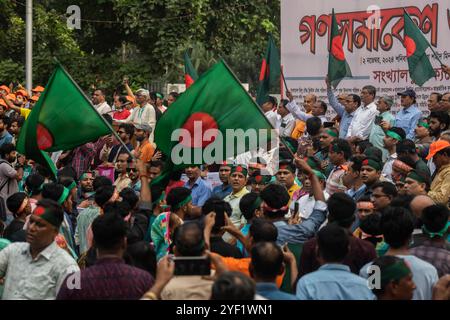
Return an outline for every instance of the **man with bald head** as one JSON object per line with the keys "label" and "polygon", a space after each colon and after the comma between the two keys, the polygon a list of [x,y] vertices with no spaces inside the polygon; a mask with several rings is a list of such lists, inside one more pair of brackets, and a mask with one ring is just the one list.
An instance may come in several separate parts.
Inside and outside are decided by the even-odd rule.
{"label": "man with bald head", "polygon": [[[299,139],[304,133],[306,130],[306,122],[301,120],[296,120],[296,124],[294,129],[292,132],[291,137],[295,139]],[[314,104],[317,100],[317,96],[313,94],[307,94],[306,96],[305,94],[303,106],[307,114],[311,114],[312,108]]]}
{"label": "man with bald head", "polygon": [[416,247],[421,245],[426,239],[425,235],[422,232],[422,223],[421,219],[422,213],[424,209],[435,204],[435,203],[429,196],[425,195],[418,195],[412,200],[410,204],[410,208],[412,212],[416,218],[416,228],[414,229],[412,243],[409,247]]}

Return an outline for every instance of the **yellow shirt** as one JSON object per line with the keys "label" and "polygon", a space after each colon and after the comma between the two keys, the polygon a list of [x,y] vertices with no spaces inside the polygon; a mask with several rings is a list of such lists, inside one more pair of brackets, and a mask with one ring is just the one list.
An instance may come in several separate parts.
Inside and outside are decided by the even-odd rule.
{"label": "yellow shirt", "polygon": [[23,116],[26,120],[29,115],[31,111],[31,109],[21,108],[20,107],[20,112],[21,116]]}
{"label": "yellow shirt", "polygon": [[435,178],[433,179],[430,190],[427,195],[432,198],[435,202],[447,205],[449,201],[450,193],[450,164],[442,166],[438,172]]}
{"label": "yellow shirt", "polygon": [[[303,135],[306,130],[306,122],[301,120],[296,120],[296,124],[291,134],[291,137],[297,140]],[[311,112],[309,112],[306,114],[311,114]]]}
{"label": "yellow shirt", "polygon": [[298,190],[302,188],[295,183],[288,189],[288,191],[290,198],[288,205],[289,206],[292,200],[293,194]]}

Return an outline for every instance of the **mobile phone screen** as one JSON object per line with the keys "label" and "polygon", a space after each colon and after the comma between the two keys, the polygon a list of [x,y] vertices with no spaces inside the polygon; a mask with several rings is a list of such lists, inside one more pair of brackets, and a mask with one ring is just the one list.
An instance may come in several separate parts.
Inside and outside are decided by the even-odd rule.
{"label": "mobile phone screen", "polygon": [[211,271],[210,266],[211,268],[211,263],[209,257],[205,256],[199,257],[174,257],[173,260],[175,264],[175,268],[174,275],[210,275]]}

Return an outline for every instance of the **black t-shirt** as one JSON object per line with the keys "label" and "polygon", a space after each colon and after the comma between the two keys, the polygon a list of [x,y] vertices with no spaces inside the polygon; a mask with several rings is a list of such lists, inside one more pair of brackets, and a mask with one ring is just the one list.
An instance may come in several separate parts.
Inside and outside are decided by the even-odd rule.
{"label": "black t-shirt", "polygon": [[26,232],[23,228],[24,226],[24,222],[20,220],[16,219],[14,219],[8,226],[5,230],[4,233],[4,237],[12,242],[25,242],[26,240]]}
{"label": "black t-shirt", "polygon": [[211,252],[217,253],[218,254],[224,257],[231,257],[239,259],[242,258],[242,254],[238,248],[224,241],[222,237],[216,236],[211,236],[210,240]]}

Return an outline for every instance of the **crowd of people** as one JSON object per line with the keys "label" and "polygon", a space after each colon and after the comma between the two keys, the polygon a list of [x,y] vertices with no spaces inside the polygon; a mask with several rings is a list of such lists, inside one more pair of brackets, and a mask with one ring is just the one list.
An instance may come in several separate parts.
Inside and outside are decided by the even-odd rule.
{"label": "crowd of people", "polygon": [[[112,133],[73,149],[50,154],[58,170],[56,177],[45,167],[17,153],[15,145],[23,125],[44,88],[37,86],[30,95],[25,89],[2,85],[0,91],[0,294],[3,299],[68,299],[259,300],[450,300],[449,207],[450,203],[450,93],[431,93],[427,102],[430,113],[426,116],[417,106],[415,91],[407,88],[396,96],[378,96],[375,87],[366,84],[359,94],[337,95],[326,80],[328,102],[322,101],[312,94],[306,95],[301,108],[290,91],[280,103],[271,95],[260,107],[282,140],[268,151],[260,148],[216,164],[193,165],[171,172],[167,184],[150,183],[161,175],[169,161],[154,142],[154,130],[157,122],[179,97],[174,91],[166,96],[143,89],[133,92],[125,80],[123,91],[113,93],[113,106],[108,105],[106,91],[98,88],[92,92],[92,105],[115,129],[121,142]],[[180,269],[181,261],[194,261],[192,274]],[[217,171],[221,183],[212,187],[207,175]],[[328,107],[336,111],[336,119],[326,119]],[[396,102],[402,106],[396,114],[391,111]]]}

